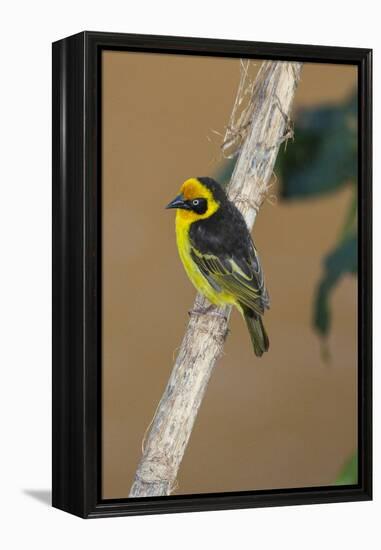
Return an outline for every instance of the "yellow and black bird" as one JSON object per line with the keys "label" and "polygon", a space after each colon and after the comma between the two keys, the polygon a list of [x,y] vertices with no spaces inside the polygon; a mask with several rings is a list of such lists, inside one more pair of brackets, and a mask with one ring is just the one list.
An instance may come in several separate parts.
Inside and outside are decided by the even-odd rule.
{"label": "yellow and black bird", "polygon": [[212,304],[220,306],[230,304],[236,306],[245,319],[250,335],[255,354],[260,356],[269,349],[269,341],[261,318],[265,310],[269,305],[269,299],[259,258],[243,217],[236,207],[228,198],[222,187],[214,179],[207,177],[186,179],[181,188],[180,194],[166,206],[177,210],[176,217],[176,235],[179,254],[187,274],[193,284]]}

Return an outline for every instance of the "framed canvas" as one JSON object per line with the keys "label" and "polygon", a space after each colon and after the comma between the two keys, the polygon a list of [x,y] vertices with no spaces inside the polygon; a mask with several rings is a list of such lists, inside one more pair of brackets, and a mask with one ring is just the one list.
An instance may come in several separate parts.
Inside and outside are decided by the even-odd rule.
{"label": "framed canvas", "polygon": [[371,387],[371,50],[363,49],[89,32],[84,32],[53,43],[53,506],[85,518],[171,512],[366,500],[372,496]]}

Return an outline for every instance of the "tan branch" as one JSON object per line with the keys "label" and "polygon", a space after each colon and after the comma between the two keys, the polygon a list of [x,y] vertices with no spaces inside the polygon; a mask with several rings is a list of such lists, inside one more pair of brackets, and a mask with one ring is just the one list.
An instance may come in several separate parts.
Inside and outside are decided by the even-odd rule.
{"label": "tan branch", "polygon": [[[215,364],[222,352],[228,329],[228,324],[231,308],[211,308],[204,314],[200,314],[209,304],[203,296],[197,295],[185,335],[168,383],[154,416],[130,493],[129,497],[142,497],[168,495],[174,490],[177,474],[200,406]],[[266,195],[280,144],[290,136],[289,116],[296,87],[300,76],[301,64],[286,62],[263,62],[254,84],[248,83],[248,67],[243,63],[239,88],[232,115],[239,119],[229,121],[229,126],[222,149],[229,147],[229,157],[235,152],[239,154],[227,193],[242,213],[250,230],[254,223],[257,212]],[[251,86],[249,102],[243,113],[237,115],[237,108],[247,93],[248,85]],[[235,151],[231,152],[232,145]]]}

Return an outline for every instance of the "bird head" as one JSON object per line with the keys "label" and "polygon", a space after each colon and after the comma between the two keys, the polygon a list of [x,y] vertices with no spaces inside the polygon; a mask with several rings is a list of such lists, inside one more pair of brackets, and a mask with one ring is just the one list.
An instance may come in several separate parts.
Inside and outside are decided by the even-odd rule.
{"label": "bird head", "polygon": [[168,209],[177,209],[177,214],[181,219],[190,223],[203,219],[209,218],[217,211],[222,203],[226,200],[226,196],[222,188],[217,182],[210,178],[202,177],[204,178],[191,178],[185,181],[181,187],[180,192],[166,207]]}

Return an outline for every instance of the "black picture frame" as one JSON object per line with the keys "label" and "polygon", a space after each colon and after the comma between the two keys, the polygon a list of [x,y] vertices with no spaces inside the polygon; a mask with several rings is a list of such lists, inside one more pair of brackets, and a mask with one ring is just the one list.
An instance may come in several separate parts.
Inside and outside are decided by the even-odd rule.
{"label": "black picture frame", "polygon": [[[367,500],[372,498],[372,194],[371,188],[372,168],[372,50],[366,49],[271,43],[94,32],[83,32],[53,43],[53,365],[53,506],[84,518],[160,513]],[[100,495],[101,457],[101,371],[100,367],[101,325],[101,131],[100,105],[101,89],[101,52],[106,49],[176,54],[238,57],[347,64],[358,66],[359,159],[358,190],[359,207],[358,364],[358,424],[359,480],[358,485],[161,497],[137,499],[102,500]]]}

